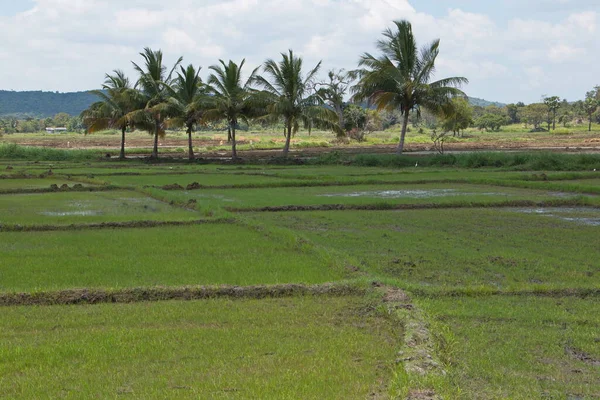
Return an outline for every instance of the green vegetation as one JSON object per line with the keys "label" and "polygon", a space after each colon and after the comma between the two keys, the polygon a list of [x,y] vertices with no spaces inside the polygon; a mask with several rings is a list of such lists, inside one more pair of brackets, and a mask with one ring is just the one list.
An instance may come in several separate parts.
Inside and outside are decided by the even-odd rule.
{"label": "green vegetation", "polygon": [[439,348],[449,370],[448,382],[460,387],[464,398],[475,399],[534,399],[565,398],[593,399],[597,397],[600,386],[598,370],[600,364],[599,327],[600,303],[598,298],[545,298],[526,296],[523,297],[453,298],[428,299],[418,301],[431,316],[433,329],[438,329]]}
{"label": "green vegetation", "polygon": [[[215,208],[223,207],[229,209],[242,209],[266,207],[340,204],[353,205],[371,205],[378,206],[398,204],[439,204],[476,203],[491,204],[509,201],[527,200],[540,201],[546,200],[551,201],[559,199],[558,196],[541,191],[474,185],[446,184],[387,184],[379,185],[333,186],[265,188],[261,189],[210,189],[180,193],[174,192],[161,192],[151,191],[161,196],[181,200],[187,198],[197,199],[198,204]],[[559,198],[564,199],[570,196],[566,195]]]}
{"label": "green vegetation", "polygon": [[478,209],[395,211],[263,213],[255,215],[261,220],[293,229],[314,242],[349,255],[354,265],[378,276],[396,280],[398,284],[421,293],[433,293],[457,289],[515,291],[532,289],[597,288],[597,281],[600,271],[593,261],[597,250],[596,242],[592,239],[596,233],[600,222],[600,212],[595,208],[587,214],[566,209],[563,215],[537,213],[535,209],[503,209]]}
{"label": "green vegetation", "polygon": [[277,237],[267,231],[259,231],[236,224],[205,224],[196,226],[180,227],[113,229],[76,232],[0,233],[0,248],[3,254],[1,291],[54,290],[85,287],[118,288],[165,285],[169,286],[222,284],[246,285],[288,283],[321,283],[343,277],[342,269],[337,261],[292,237]]}
{"label": "green vegetation", "polygon": [[83,223],[112,222],[155,220],[161,221],[168,220],[189,220],[200,219],[204,217],[199,213],[181,208],[177,208],[132,191],[109,191],[105,192],[62,192],[39,194],[16,194],[0,196],[0,225],[61,225]]}
{"label": "green vegetation", "polygon": [[363,299],[356,297],[336,297],[324,298],[302,297],[300,298],[253,300],[217,300],[84,306],[20,307],[3,308],[0,324],[0,397],[15,399],[50,398],[106,398],[127,397],[152,399],[251,398],[305,399],[366,398],[372,394],[385,395],[380,383],[391,379],[393,355],[399,334],[393,330],[388,321],[375,313],[367,315],[359,311],[365,307]]}
{"label": "green vegetation", "polygon": [[[543,153],[474,153],[430,156],[332,155],[302,160],[278,160],[215,164],[180,162],[146,163],[138,159],[121,162],[7,160],[1,163],[0,198],[0,304],[4,304],[0,332],[0,398],[64,397],[223,398],[328,398],[345,397],[416,398],[436,395],[443,398],[593,398],[598,392],[598,296],[597,235],[600,224],[598,156]],[[6,194],[3,190],[25,190],[80,182],[102,191],[57,191],[34,194]],[[292,289],[302,284],[321,285],[330,282],[347,290],[315,292]],[[199,188],[164,190],[159,187],[175,183],[184,187],[196,181]],[[337,211],[299,211],[303,206],[330,207]],[[275,206],[287,212],[257,212],[258,208]],[[165,301],[200,297],[206,300]]]}

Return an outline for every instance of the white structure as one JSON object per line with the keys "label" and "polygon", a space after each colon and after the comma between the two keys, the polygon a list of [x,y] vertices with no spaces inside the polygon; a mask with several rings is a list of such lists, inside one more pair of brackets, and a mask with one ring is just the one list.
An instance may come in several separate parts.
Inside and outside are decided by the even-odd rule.
{"label": "white structure", "polygon": [[67,128],[63,127],[48,127],[44,130],[48,133],[66,132],[67,132]]}

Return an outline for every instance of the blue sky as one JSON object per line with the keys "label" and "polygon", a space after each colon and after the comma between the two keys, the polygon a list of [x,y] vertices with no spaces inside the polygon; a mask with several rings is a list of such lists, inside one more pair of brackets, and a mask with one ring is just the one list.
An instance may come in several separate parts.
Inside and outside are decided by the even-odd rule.
{"label": "blue sky", "polygon": [[442,39],[436,77],[465,76],[471,81],[464,89],[469,95],[504,102],[537,102],[544,95],[556,95],[569,100],[577,100],[600,81],[597,71],[600,64],[600,8],[599,0],[504,0],[500,1],[466,0],[172,0],[42,0],[29,1],[0,0],[0,28],[4,34],[0,46],[0,89],[70,91],[91,89],[101,85],[105,73],[118,68],[132,75],[131,60],[139,61],[139,52],[146,46],[163,49],[169,62],[183,54],[186,63],[203,66],[203,73],[220,58],[239,60],[246,58],[248,67],[258,66],[267,58],[278,59],[279,53],[291,48],[304,57],[307,67],[323,60],[323,72],[332,68],[354,68],[361,52],[374,52],[374,43],[393,19],[407,19],[412,22],[417,40],[423,44],[436,38]]}

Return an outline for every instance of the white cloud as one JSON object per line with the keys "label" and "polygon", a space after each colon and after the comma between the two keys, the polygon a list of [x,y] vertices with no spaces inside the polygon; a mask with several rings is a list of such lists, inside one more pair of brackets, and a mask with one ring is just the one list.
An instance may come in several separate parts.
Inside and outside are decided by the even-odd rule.
{"label": "white cloud", "polygon": [[[0,50],[3,67],[0,83],[2,89],[82,90],[97,87],[107,72],[119,67],[132,74],[131,60],[140,61],[138,53],[146,46],[163,49],[168,63],[183,55],[185,62],[203,66],[203,72],[219,58],[238,60],[247,58],[248,71],[268,58],[279,59],[279,53],[292,49],[303,55],[308,67],[323,59],[323,69],[338,68],[353,69],[363,51],[376,52],[375,43],[384,28],[391,27],[394,19],[411,20],[419,43],[423,45],[436,38],[442,38],[437,76],[467,76],[471,82],[466,91],[476,96],[505,101],[537,101],[540,95],[533,90],[542,90],[573,98],[594,84],[596,66],[600,61],[600,45],[597,37],[599,13],[582,9],[581,3],[571,12],[562,12],[559,20],[547,20],[530,13],[528,18],[499,19],[495,14],[476,13],[466,9],[452,8],[439,17],[423,12],[419,2],[404,0],[171,0],[167,3],[161,0],[36,0],[33,9],[10,17],[0,17],[0,29],[3,33]],[[556,0],[565,11],[572,6],[563,0]]]}

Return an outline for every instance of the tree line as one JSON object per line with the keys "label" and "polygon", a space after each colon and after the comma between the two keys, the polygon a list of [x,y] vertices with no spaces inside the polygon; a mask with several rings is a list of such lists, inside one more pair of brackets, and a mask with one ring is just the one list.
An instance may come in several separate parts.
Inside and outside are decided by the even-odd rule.
{"label": "tree line", "polygon": [[439,53],[439,39],[419,49],[409,21],[395,21],[393,29],[386,29],[377,44],[379,55],[365,53],[360,57],[357,69],[350,71],[330,71],[327,81],[318,81],[317,76],[321,68],[321,62],[308,69],[304,68],[303,59],[290,50],[281,54],[280,60],[267,59],[261,66],[243,76],[245,62],[223,61],[209,67],[210,73],[205,83],[199,76],[200,68],[192,65],[183,66],[181,57],[170,68],[164,63],[162,51],[145,48],[141,55],[143,64],[132,62],[138,78],[133,83],[120,69],[107,74],[102,89],[93,92],[99,99],[80,115],[89,133],[112,128],[121,130],[121,158],[125,158],[125,137],[128,130],[143,130],[152,135],[154,140],[152,158],[158,158],[158,138],[166,134],[167,128],[184,128],[188,135],[189,159],[194,160],[192,134],[199,126],[216,121],[226,121],[233,159],[237,158],[236,134],[239,124],[260,121],[267,123],[283,123],[285,140],[282,156],[287,156],[292,136],[302,127],[309,130],[316,128],[329,130],[342,137],[352,125],[364,124],[361,116],[345,104],[344,97],[350,93],[353,102],[369,104],[379,111],[398,112],[402,126],[397,153],[402,153],[411,114],[419,115],[423,109],[437,115],[452,114],[453,99],[467,96],[458,88],[468,82],[466,78],[454,77],[433,81],[436,60]]}

